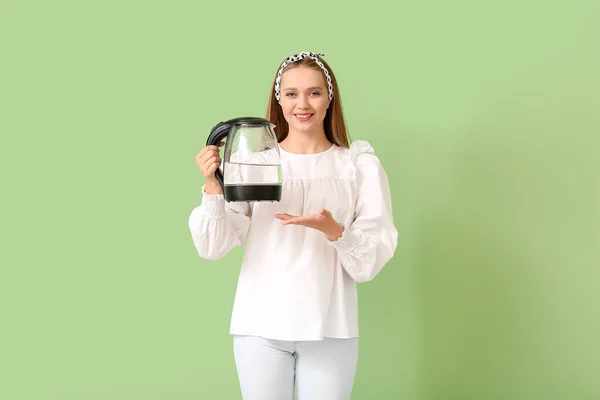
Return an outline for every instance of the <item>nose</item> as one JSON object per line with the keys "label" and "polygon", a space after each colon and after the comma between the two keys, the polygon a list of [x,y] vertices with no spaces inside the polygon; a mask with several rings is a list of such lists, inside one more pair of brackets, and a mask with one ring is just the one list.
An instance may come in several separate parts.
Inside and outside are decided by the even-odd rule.
{"label": "nose", "polygon": [[303,109],[308,109],[309,107],[308,99],[306,95],[302,94],[298,97],[298,108]]}

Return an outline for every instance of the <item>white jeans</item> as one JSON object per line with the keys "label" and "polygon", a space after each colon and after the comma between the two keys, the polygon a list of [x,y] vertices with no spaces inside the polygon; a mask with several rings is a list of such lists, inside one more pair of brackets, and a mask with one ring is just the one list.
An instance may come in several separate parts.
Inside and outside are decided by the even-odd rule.
{"label": "white jeans", "polygon": [[358,338],[346,339],[338,339],[326,338],[322,341],[290,342],[266,339],[260,337],[235,335],[234,340],[234,354],[243,400],[294,400],[294,388],[298,400],[350,400],[358,356]]}

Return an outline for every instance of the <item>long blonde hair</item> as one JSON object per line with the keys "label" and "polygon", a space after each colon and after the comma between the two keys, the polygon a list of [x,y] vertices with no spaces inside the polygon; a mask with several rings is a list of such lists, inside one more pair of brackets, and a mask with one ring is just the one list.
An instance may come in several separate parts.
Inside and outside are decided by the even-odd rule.
{"label": "long blonde hair", "polygon": [[[343,112],[338,85],[335,76],[327,63],[323,59],[319,57],[320,60],[327,69],[331,78],[331,82],[333,87],[333,98],[328,108],[323,122],[325,134],[329,141],[341,147],[349,148],[349,137],[344,119]],[[277,100],[275,94],[275,84],[279,68],[274,77],[267,109],[266,119],[275,125],[275,132],[277,136],[278,142],[284,141],[288,134],[289,126],[284,116],[282,109]],[[320,71],[325,81],[326,77],[320,66],[311,57],[307,57],[295,62],[291,63],[284,69],[286,70],[303,66]]]}

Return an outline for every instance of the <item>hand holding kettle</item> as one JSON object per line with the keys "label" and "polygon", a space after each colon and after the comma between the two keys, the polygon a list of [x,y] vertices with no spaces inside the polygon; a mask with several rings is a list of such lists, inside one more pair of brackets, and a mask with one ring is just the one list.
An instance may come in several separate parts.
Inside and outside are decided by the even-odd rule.
{"label": "hand holding kettle", "polygon": [[[206,179],[205,192],[211,194],[223,194],[224,200],[228,202],[238,202],[281,201],[282,179],[279,147],[273,124],[264,118],[248,117],[241,117],[220,122],[212,128],[206,141],[206,145],[196,157],[196,161]],[[222,160],[218,149],[225,145]]]}
{"label": "hand holding kettle", "polygon": [[215,172],[221,163],[219,148],[223,146],[225,142],[221,142],[216,145],[208,145],[201,150],[196,157],[196,162],[206,180],[205,187],[205,192],[211,194],[222,194],[222,189],[215,175]]}

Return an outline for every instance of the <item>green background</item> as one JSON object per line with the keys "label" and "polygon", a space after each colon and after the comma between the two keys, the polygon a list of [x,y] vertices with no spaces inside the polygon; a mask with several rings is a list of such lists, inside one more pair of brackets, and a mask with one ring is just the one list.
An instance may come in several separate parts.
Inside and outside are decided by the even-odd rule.
{"label": "green background", "polygon": [[216,121],[246,115],[263,116],[276,68],[286,56],[302,51],[323,52],[337,76],[351,137],[370,141],[389,174],[400,241],[395,257],[374,281],[359,286],[361,349],[353,399],[477,400],[516,399],[571,400],[600,399],[600,55],[599,1],[524,1],[350,2],[38,1],[3,1],[0,5],[0,159],[2,176],[0,309],[0,399],[76,400],[240,399],[228,327],[242,249],[237,249],[218,262],[203,261],[196,255],[186,223],[192,208],[200,204],[203,179],[194,159]]}

